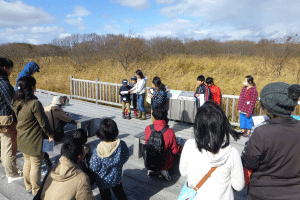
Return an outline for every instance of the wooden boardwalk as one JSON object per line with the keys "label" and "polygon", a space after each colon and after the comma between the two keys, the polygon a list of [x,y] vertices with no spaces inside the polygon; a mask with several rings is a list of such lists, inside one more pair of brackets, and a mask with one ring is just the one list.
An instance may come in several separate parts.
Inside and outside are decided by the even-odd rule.
{"label": "wooden boardwalk", "polygon": [[[186,181],[186,177],[181,177],[178,169],[179,157],[177,158],[174,166],[171,170],[172,181],[168,182],[160,178],[151,178],[147,177],[143,162],[143,159],[138,159],[133,157],[133,143],[135,135],[143,132],[146,126],[151,123],[150,116],[147,116],[147,120],[143,121],[134,119],[128,120],[123,118],[122,120],[121,109],[78,100],[72,99],[70,102],[70,106],[66,106],[64,110],[72,115],[75,120],[81,117],[91,117],[96,119],[94,130],[97,130],[102,117],[108,117],[114,119],[116,122],[120,131],[119,138],[125,141],[130,151],[130,157],[128,161],[124,166],[123,171],[123,185],[129,200],[146,200],[150,199],[155,200],[176,200],[185,181]],[[3,166],[0,164],[0,200],[24,200],[31,199],[34,197],[26,192],[23,180],[8,185]],[[193,137],[193,128],[191,124],[183,124],[179,122],[170,121],[169,125],[175,132],[176,136],[180,136],[185,140]],[[68,138],[77,127],[73,125],[67,125],[66,130],[66,138],[61,142],[55,144],[54,151],[49,153],[52,162],[56,162],[59,159],[62,142]],[[42,103],[44,107],[50,104],[53,96],[36,92],[36,95]],[[236,142],[234,141],[231,142],[232,146],[236,147],[240,152],[243,150],[246,139],[243,138]],[[100,141],[95,136],[88,138],[88,143],[94,149]],[[17,164],[20,169],[23,165],[23,158],[22,154],[18,152],[17,157]],[[235,194],[235,199],[245,199],[245,189],[241,192]],[[97,199],[101,199],[98,189],[94,187],[93,192]]]}

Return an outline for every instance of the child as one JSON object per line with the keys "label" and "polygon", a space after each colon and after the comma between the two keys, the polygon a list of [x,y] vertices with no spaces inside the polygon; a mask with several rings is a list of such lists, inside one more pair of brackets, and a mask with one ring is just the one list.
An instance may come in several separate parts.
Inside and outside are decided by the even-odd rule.
{"label": "child", "polygon": [[[201,75],[197,77],[197,82],[199,85],[197,88],[195,94],[194,92],[194,97],[197,98],[201,95],[199,94],[204,94],[204,102],[208,101],[210,98],[210,90],[208,86],[206,85],[205,84],[205,77],[202,75]],[[197,99],[196,103],[197,107],[200,107],[201,106],[199,100]]]}
{"label": "child", "polygon": [[214,84],[214,82],[213,78],[209,77],[207,77],[206,81],[207,85],[209,88],[211,92],[211,94],[210,99],[214,101],[219,105],[221,106],[222,97],[220,88]]}
{"label": "child", "polygon": [[[154,130],[157,131],[165,131],[162,133],[164,138],[165,162],[163,166],[162,164],[162,168],[156,170],[152,169],[148,169],[148,176],[153,176],[160,172],[166,180],[171,181],[171,178],[168,172],[168,171],[172,166],[174,162],[174,155],[178,154],[182,151],[182,146],[178,144],[177,143],[174,131],[170,128],[168,127],[167,110],[164,108],[156,108],[158,109],[154,109],[152,114],[155,119],[154,124],[152,125],[147,126],[145,130],[145,140],[146,144],[150,144],[151,137],[150,137]],[[154,166],[151,161],[158,162],[156,161],[160,159],[159,158],[150,160],[151,158],[150,159],[148,164]]]}
{"label": "child", "polygon": [[123,189],[121,176],[123,166],[127,161],[129,157],[129,151],[127,146],[125,142],[117,138],[119,133],[118,127],[114,120],[108,119],[110,118],[105,118],[101,123],[99,129],[96,133],[97,137],[101,140],[97,147],[93,152],[90,162],[90,168],[96,175],[96,183],[100,191],[101,199],[111,199],[111,194],[110,189],[111,187],[117,199],[122,200],[127,200],[126,194]]}
{"label": "child", "polygon": [[249,137],[253,124],[252,116],[255,108],[256,100],[258,96],[258,94],[257,90],[255,86],[254,80],[252,76],[249,75],[245,77],[244,83],[244,87],[243,87],[240,95],[237,109],[240,113],[240,126],[244,135],[244,137]]}
{"label": "child", "polygon": [[125,113],[125,107],[127,107],[128,111],[128,117],[129,121],[131,119],[131,115],[130,104],[131,104],[130,93],[128,92],[131,88],[128,84],[128,83],[127,79],[123,79],[122,82],[123,85],[121,86],[119,90],[119,94],[121,99],[122,105],[122,116],[124,120],[126,118]]}
{"label": "child", "polygon": [[[133,108],[134,110],[134,115],[137,116],[137,94],[133,93],[131,96]],[[130,82],[129,86],[134,87],[137,83],[137,78],[136,76],[132,76],[131,79],[131,84]],[[126,111],[125,114],[126,116]]]}

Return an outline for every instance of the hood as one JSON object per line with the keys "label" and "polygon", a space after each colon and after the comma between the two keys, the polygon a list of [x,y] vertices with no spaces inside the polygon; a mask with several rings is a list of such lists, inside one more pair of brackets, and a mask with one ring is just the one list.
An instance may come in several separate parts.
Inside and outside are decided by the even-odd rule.
{"label": "hood", "polygon": [[69,180],[73,178],[82,172],[82,171],[79,166],[71,161],[67,158],[63,156],[61,156],[60,160],[59,158],[59,163],[52,169],[49,175],[52,179],[58,182],[64,182]]}
{"label": "hood", "polygon": [[117,149],[120,143],[120,141],[118,138],[116,141],[112,142],[108,142],[102,141],[98,144],[97,148],[97,152],[99,157],[104,158],[111,156]]}
{"label": "hood", "polygon": [[17,80],[18,80],[22,77],[29,76],[31,76],[32,72],[35,71],[39,71],[40,67],[34,62],[29,62],[29,64],[28,62],[20,73]]}
{"label": "hood", "polygon": [[148,79],[148,77],[146,75],[144,79],[146,82]]}
{"label": "hood", "polygon": [[230,145],[225,148],[221,148],[217,154],[214,154],[210,152],[203,149],[202,151],[203,153],[204,158],[210,163],[212,167],[218,167],[223,165],[224,164],[225,164],[229,157],[232,149],[232,148]]}

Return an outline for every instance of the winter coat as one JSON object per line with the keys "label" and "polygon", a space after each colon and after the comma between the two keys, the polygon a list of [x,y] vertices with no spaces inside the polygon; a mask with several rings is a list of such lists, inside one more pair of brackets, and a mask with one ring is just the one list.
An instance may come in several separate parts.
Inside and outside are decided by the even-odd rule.
{"label": "winter coat", "polygon": [[121,182],[122,170],[123,166],[127,161],[129,157],[129,151],[127,146],[125,142],[121,140],[117,139],[117,140],[113,142],[109,142],[101,141],[93,152],[92,156],[90,160],[90,168],[96,175],[96,183],[98,187],[102,190],[110,188],[115,186]]}
{"label": "winter coat", "polygon": [[160,108],[164,108],[166,107],[167,93],[166,91],[161,90],[159,91],[154,91],[153,98],[152,96],[151,103],[151,109],[153,110],[160,107]]}
{"label": "winter coat", "polygon": [[132,101],[131,100],[130,95],[131,97],[130,93],[122,95],[121,92],[124,91],[129,91],[132,87],[128,85],[126,86],[122,85],[119,90],[119,94],[121,98],[121,101],[128,102]]}
{"label": "winter coat", "polygon": [[[53,131],[58,127],[59,121],[62,121],[68,123],[72,121],[72,117],[66,113],[65,113],[61,107],[61,106],[50,104],[44,108],[45,113],[50,123],[50,126]],[[54,126],[53,123],[52,115],[53,114],[54,122]],[[51,110],[52,112],[52,113],[51,115]]]}
{"label": "winter coat", "polygon": [[[196,97],[196,94],[204,94],[204,100],[205,102],[209,100],[210,100],[211,92],[208,86],[206,85],[199,85],[197,88],[195,94],[194,92],[194,97]],[[197,100],[196,102],[197,108],[199,103]]]}
{"label": "winter coat", "polygon": [[219,104],[217,105],[221,105],[222,95],[221,96],[221,91],[219,87],[215,85],[211,85],[213,86],[209,86],[209,87],[211,94],[210,99],[216,102],[217,103]]}
{"label": "winter coat", "polygon": [[300,122],[292,118],[273,118],[266,121],[262,124],[254,129],[248,141],[242,154],[242,158],[243,166],[248,169],[253,170],[253,172],[250,178],[249,193],[250,199],[258,199],[295,200],[300,198],[300,192],[299,188],[300,184],[300,138],[299,129],[300,131]]}
{"label": "winter coat", "polygon": [[132,92],[139,95],[144,94],[145,94],[146,90],[146,82],[148,79],[148,77],[143,78],[145,79],[139,79],[138,78],[137,83],[131,90]]}
{"label": "winter coat", "polygon": [[64,156],[59,159],[59,163],[55,165],[49,174],[46,180],[42,191],[41,198],[43,200],[94,200],[96,199],[93,195],[89,179],[87,175],[82,171],[78,165],[74,163]]}
{"label": "winter coat", "polygon": [[52,137],[53,131],[51,130],[49,120],[45,114],[44,109],[40,101],[35,97],[26,103],[22,100],[17,100],[12,102],[12,105],[17,118],[17,139],[18,147],[21,152],[31,156],[39,156],[42,154],[42,150],[43,138],[47,136],[48,137]]}
{"label": "winter coat", "polygon": [[12,85],[10,83],[8,77],[3,74],[2,76],[2,74],[4,71],[0,74],[0,116],[9,116],[13,113],[13,109],[11,105],[12,98],[14,97],[15,93],[15,92]]}
{"label": "winter coat", "polygon": [[[27,76],[31,76],[34,71],[39,71],[40,67],[34,62],[30,62],[26,64],[23,69],[19,74],[17,79],[16,82],[17,83],[20,78]],[[17,86],[15,90],[16,92],[17,90]]]}
{"label": "winter coat", "polygon": [[[174,155],[176,155],[180,153],[183,147],[178,144],[177,143],[174,131],[170,128],[169,127],[163,135],[165,144],[165,148],[164,149],[166,153],[166,162],[164,168],[161,170],[167,170],[171,168],[174,162]],[[153,126],[154,124],[154,128],[156,131],[160,131],[165,127],[166,123],[164,120],[155,120]],[[149,138],[150,138],[151,132],[150,126],[147,126],[145,130],[145,143],[147,143]]]}
{"label": "winter coat", "polygon": [[221,148],[217,154],[213,154],[203,149],[202,149],[201,153],[198,149],[195,139],[189,139],[185,144],[181,155],[179,168],[182,176],[187,176],[188,186],[193,189],[199,182],[207,173],[212,167],[217,167],[217,168],[202,186],[198,191],[194,199],[195,200],[205,199],[216,200],[222,199],[223,200],[234,200],[234,194],[233,189],[239,191],[243,189],[245,184],[244,177],[243,169],[241,159],[239,153],[235,148],[230,145],[224,148]]}
{"label": "winter coat", "polygon": [[[241,93],[239,97],[239,100],[237,110],[241,112],[246,113],[246,116],[249,118],[253,113],[255,108],[256,100],[258,96],[258,94],[257,90],[255,86],[253,86],[249,89],[246,88],[248,87],[243,87]],[[250,103],[247,103],[248,102]]]}

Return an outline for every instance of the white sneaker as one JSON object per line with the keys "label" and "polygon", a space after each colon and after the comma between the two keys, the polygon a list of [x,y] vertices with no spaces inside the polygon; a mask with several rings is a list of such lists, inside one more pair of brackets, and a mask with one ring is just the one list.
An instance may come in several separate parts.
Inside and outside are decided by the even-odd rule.
{"label": "white sneaker", "polygon": [[166,180],[171,181],[171,178],[168,171],[166,170],[162,170],[160,171],[163,176]]}
{"label": "white sneaker", "polygon": [[15,176],[13,177],[8,177],[8,182],[9,184],[22,179],[24,178],[21,176]]}

